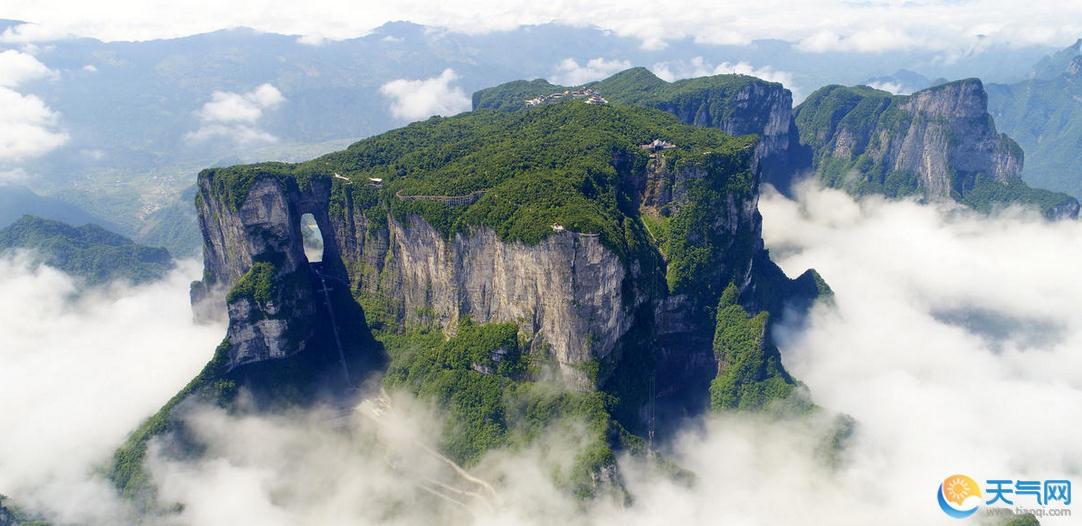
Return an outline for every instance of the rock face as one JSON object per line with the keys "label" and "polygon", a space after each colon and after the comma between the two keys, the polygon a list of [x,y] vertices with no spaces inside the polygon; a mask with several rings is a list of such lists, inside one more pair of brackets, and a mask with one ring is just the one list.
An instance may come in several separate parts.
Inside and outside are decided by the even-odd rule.
{"label": "rock face", "polygon": [[862,162],[878,168],[880,173],[869,171],[865,179],[831,181],[844,185],[877,184],[876,176],[889,177],[893,172],[910,174],[916,178],[904,182],[912,184],[888,188],[898,195],[919,192],[930,198],[950,198],[953,192],[962,193],[973,187],[978,176],[987,176],[1000,183],[1019,178],[1023,162],[1021,149],[1005,135],[997,133],[987,111],[987,97],[979,80],[974,79],[950,83],[902,97],[867,88],[828,87],[818,91],[797,109],[801,136],[816,149],[816,163],[821,166]]}
{"label": "rock face", "polygon": [[[205,239],[205,278],[193,286],[193,299],[226,289],[230,327],[221,362],[232,372],[319,352],[339,356],[348,379],[354,339],[338,335],[350,327],[367,327],[369,318],[380,331],[439,329],[453,335],[465,321],[515,323],[532,365],[529,378],[551,374],[579,391],[605,390],[621,401],[621,422],[631,430],[646,420],[641,412],[657,403],[667,415],[680,416],[706,407],[710,382],[719,370],[712,344],[717,322],[714,313],[723,290],[734,289],[739,308],[780,314],[787,305],[808,304],[821,290],[813,271],[792,281],[769,259],[761,237],[761,218],[757,206],[761,170],[754,164],[758,150],[754,139],[689,128],[662,113],[638,108],[573,103],[544,107],[524,113],[477,113],[419,124],[356,144],[348,150],[300,165],[268,164],[205,170],[199,177],[197,206]],[[314,264],[305,259],[301,215],[311,213],[322,235],[322,262]],[[457,185],[441,192],[448,179],[499,170],[516,169],[482,187]],[[542,137],[560,146],[523,148]],[[510,139],[492,130],[525,130]],[[559,179],[547,175],[553,168],[565,170]],[[566,122],[587,123],[586,133]],[[387,153],[401,147],[401,158]]]}
{"label": "rock face", "polygon": [[479,323],[514,321],[530,334],[535,346],[548,345],[565,377],[580,387],[589,386],[580,366],[594,360],[604,360],[632,321],[621,291],[628,273],[618,257],[602,245],[599,236],[565,231],[553,233],[536,245],[500,241],[492,229],[480,228],[467,235],[457,234],[449,241],[418,216],[403,225],[390,216],[385,220],[388,227],[369,234],[371,221],[362,211],[352,210],[334,221],[337,242],[344,247],[342,256],[348,268],[363,269],[352,277],[359,291],[384,299],[404,325],[436,324],[451,332],[465,316]]}
{"label": "rock face", "polygon": [[813,152],[812,164],[816,174],[826,185],[842,188],[856,194],[879,193],[894,197],[915,195],[934,200],[954,199],[979,209],[991,207],[994,201],[1006,204],[1014,202],[1038,203],[1047,213],[1077,215],[1077,204],[1064,196],[1029,188],[1022,182],[1023,151],[1014,140],[998,132],[988,110],[988,97],[979,79],[967,79],[919,91],[909,96],[897,96],[867,87],[828,86],[817,91],[796,109],[796,120],[802,143]]}
{"label": "rock face", "polygon": [[973,80],[945,84],[938,88],[916,92],[900,108],[913,116],[913,122],[898,145],[891,144],[884,149],[884,155],[894,157],[893,170],[919,173],[928,195],[940,198],[948,198],[953,190],[962,193],[975,186],[978,175],[990,175],[996,182],[1005,183],[1020,179],[1023,161],[1022,151],[1013,140],[997,132],[987,110],[987,96],[980,81]]}
{"label": "rock face", "polygon": [[788,193],[792,183],[792,155],[791,146],[796,145],[798,138],[792,114],[792,93],[780,84],[755,79],[729,92],[718,90],[703,90],[697,94],[656,103],[655,107],[675,115],[684,123],[697,126],[718,128],[733,136],[754,134],[759,137],[755,150],[754,163],[762,170],[762,182],[772,184],[784,193]]}
{"label": "rock face", "polygon": [[331,357],[348,372],[347,363],[359,358],[351,355],[360,342],[343,337],[356,333],[337,327],[363,324],[363,319],[351,319],[343,312],[336,312],[334,306],[349,289],[341,285],[349,282],[332,243],[324,248],[325,263],[309,264],[304,251],[300,221],[302,214],[312,213],[318,225],[333,233],[325,205],[331,188],[329,182],[315,182],[301,191],[293,181],[268,178],[255,181],[238,208],[214,196],[212,178],[200,177],[197,205],[204,241],[204,280],[192,284],[193,303],[201,302],[212,290],[233,290],[226,299],[230,323],[227,333],[226,374],[244,365],[292,357],[311,347],[330,347]]}
{"label": "rock face", "polygon": [[[674,342],[670,356],[683,372],[672,374],[673,389],[679,388],[682,374],[714,374],[707,344],[693,360],[679,342],[683,337],[707,338],[713,329],[702,303],[689,293],[667,295],[656,288],[663,271],[620,259],[596,234],[556,231],[535,245],[502,241],[491,229],[478,228],[446,238],[418,216],[401,223],[390,214],[372,219],[350,201],[331,216],[330,179],[313,180],[303,191],[293,181],[270,177],[257,179],[236,211],[213,191],[213,173],[200,176],[199,212],[206,243],[204,252],[205,278],[192,286],[196,300],[204,290],[233,288],[248,278],[256,262],[274,261],[273,279],[278,282],[301,282],[276,302],[261,302],[251,296],[235,295],[229,301],[228,361],[230,368],[292,356],[309,347],[326,312],[319,296],[319,279],[351,284],[353,291],[379,300],[402,326],[439,326],[450,334],[465,316],[477,322],[515,322],[528,334],[533,348],[551,353],[564,380],[581,389],[593,389],[599,379],[590,376],[590,364],[609,363],[633,324],[651,327],[655,337]],[[766,309],[777,306],[761,297],[815,296],[816,290],[803,276],[795,287],[767,257],[761,241],[761,218],[757,209],[757,192],[741,196],[730,194],[717,203],[714,229],[726,242],[723,252],[745,254],[741,259],[719,265],[714,271],[735,277],[750,306]],[[675,214],[688,200],[687,187],[710,174],[693,170],[672,172],[657,162],[637,182],[643,193],[640,205],[645,212]],[[312,213],[324,237],[324,260],[315,271],[304,257],[299,218],[303,213]],[[339,320],[345,325],[359,320]]]}

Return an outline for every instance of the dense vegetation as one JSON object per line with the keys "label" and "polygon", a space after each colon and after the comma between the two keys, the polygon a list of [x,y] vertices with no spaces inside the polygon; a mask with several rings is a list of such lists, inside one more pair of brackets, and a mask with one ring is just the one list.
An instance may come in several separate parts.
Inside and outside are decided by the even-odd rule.
{"label": "dense vegetation", "polygon": [[[588,83],[583,86],[596,90],[608,101],[662,110],[679,116],[687,122],[703,126],[718,127],[730,117],[737,106],[732,100],[743,88],[755,83],[772,84],[757,78],[743,75],[717,75],[680,80],[670,83],[659,78],[646,68],[636,67],[621,72],[599,81]],[[506,111],[526,110],[525,100],[574,88],[556,85],[541,79],[530,81],[514,81],[476,92],[473,96],[473,109],[498,109]]]}
{"label": "dense vegetation", "polygon": [[[825,185],[844,189],[855,195],[879,194],[891,197],[922,196],[926,190],[918,173],[894,170],[893,158],[882,154],[891,141],[897,141],[907,133],[916,116],[903,107],[911,99],[865,86],[846,87],[834,85],[822,88],[813,93],[796,109],[795,118],[802,144],[811,148],[814,168],[819,178]],[[1047,216],[1074,202],[1068,195],[1030,187],[1020,180],[1003,183],[995,181],[990,174],[975,174],[972,185],[960,183],[964,178],[956,174],[952,183],[952,198],[980,211],[987,211],[997,206],[1011,203],[1036,206]],[[851,154],[847,157],[833,157],[831,142],[835,137],[843,137]],[[1001,147],[1010,149],[1015,157],[1022,158],[1022,149],[1009,138],[1000,135]]]}
{"label": "dense vegetation", "polygon": [[738,291],[735,285],[730,284],[723,293],[718,304],[713,348],[719,367],[719,373],[710,386],[711,407],[716,410],[756,410],[765,408],[773,402],[784,401],[793,397],[796,382],[782,366],[780,353],[767,336],[768,313],[762,312],[752,316],[737,302]]}
{"label": "dense vegetation", "polygon": [[557,466],[556,480],[581,496],[589,496],[598,489],[592,478],[615,463],[612,447],[623,434],[608,414],[612,401],[601,392],[576,392],[554,383],[537,380],[541,375],[539,369],[546,366],[538,352],[526,354],[516,325],[512,323],[477,324],[467,319],[460,323],[454,336],[446,339],[440,331],[413,330],[401,334],[387,333],[380,335],[392,359],[384,381],[391,387],[402,388],[422,398],[437,403],[445,412],[445,424],[441,437],[444,449],[451,458],[466,465],[474,464],[486,450],[501,447],[525,447],[547,430],[586,423],[584,440],[572,466]]}
{"label": "dense vegetation", "polygon": [[165,249],[140,245],[118,234],[113,233],[93,224],[75,227],[56,221],[29,216],[24,216],[16,222],[0,231],[0,251],[8,251],[16,249],[30,249],[37,253],[45,264],[86,279],[89,284],[100,284],[119,279],[139,283],[160,279],[173,267],[172,257]]}
{"label": "dense vegetation", "polygon": [[[347,149],[300,164],[268,163],[207,170],[201,176],[210,179],[211,189],[233,207],[239,206],[258,177],[276,177],[302,187],[312,178],[332,180],[338,199],[344,198],[342,177],[349,180],[354,204],[373,211],[371,218],[386,210],[404,222],[416,214],[447,236],[478,226],[491,227],[502,239],[536,243],[553,232],[551,226],[558,223],[575,232],[599,233],[604,243],[622,256],[629,254],[636,228],[628,223],[636,214],[624,187],[630,173],[641,170],[649,158],[639,145],[661,137],[678,145],[670,164],[675,171],[683,165],[715,165],[727,171],[718,176],[741,178],[732,184],[750,187],[750,174],[735,169],[746,165],[753,138],[732,138],[716,130],[690,128],[662,112],[619,105],[589,105],[577,102],[543,107],[535,111],[515,113],[480,111],[449,118],[433,118],[356,143]],[[448,203],[435,198],[408,199],[413,196],[463,197],[474,194],[476,202]],[[383,180],[379,188],[369,184],[371,179]]]}

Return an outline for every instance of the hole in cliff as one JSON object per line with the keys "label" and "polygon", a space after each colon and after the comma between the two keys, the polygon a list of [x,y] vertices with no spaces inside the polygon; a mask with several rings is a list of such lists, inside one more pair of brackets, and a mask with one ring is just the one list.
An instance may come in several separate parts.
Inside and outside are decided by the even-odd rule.
{"label": "hole in cliff", "polygon": [[314,217],[311,213],[306,213],[302,215],[300,223],[304,253],[309,263],[316,263],[322,261],[324,249],[324,244],[322,235],[319,227]]}

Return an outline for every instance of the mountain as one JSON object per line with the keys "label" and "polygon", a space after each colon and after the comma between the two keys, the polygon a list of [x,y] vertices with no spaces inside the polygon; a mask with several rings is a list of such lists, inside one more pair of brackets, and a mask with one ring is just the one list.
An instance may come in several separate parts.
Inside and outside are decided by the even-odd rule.
{"label": "mountain", "polygon": [[560,100],[560,94],[578,89],[593,92],[602,100],[658,109],[674,115],[684,123],[696,126],[718,128],[733,136],[753,134],[759,136],[753,163],[763,171],[763,180],[786,192],[790,187],[792,170],[789,148],[798,141],[791,114],[792,93],[780,84],[744,75],[718,75],[666,82],[645,68],[638,67],[623,71],[600,81],[588,83],[580,87],[557,86],[542,79],[531,81],[516,81],[475,92],[472,98],[474,110],[491,108],[509,111],[520,111],[541,100]]}
{"label": "mountain", "polygon": [[8,252],[18,249],[33,250],[45,264],[86,280],[89,285],[101,284],[120,279],[135,283],[140,283],[160,279],[173,267],[173,260],[165,249],[139,245],[124,237],[92,224],[75,227],[56,221],[29,216],[25,216],[0,231],[0,252]]}
{"label": "mountain", "polygon": [[1006,135],[997,132],[992,116],[987,112],[987,95],[980,80],[970,79],[948,83],[902,97],[868,87],[827,86],[811,94],[794,112],[801,144],[811,151],[813,173],[827,186],[841,188],[857,195],[876,193],[892,197],[916,196],[932,200],[952,199],[982,211],[1012,203],[1037,206],[1048,217],[1078,217],[1078,201],[1068,195],[1029,187],[1022,179],[1023,149]]}
{"label": "mountain", "polygon": [[1067,193],[1082,198],[1082,121],[1082,54],[1079,50],[1080,41],[1042,61],[1036,68],[1034,78],[1013,84],[992,84],[988,86],[990,111],[1004,131],[1017,140],[1026,153],[1026,169],[1023,177],[1031,184]]}
{"label": "mountain", "polygon": [[1030,78],[1040,80],[1049,80],[1057,78],[1065,72],[1077,56],[1082,55],[1082,39],[1078,39],[1072,44],[1048,56],[1041,59],[1038,63],[1034,65],[1030,74]]}
{"label": "mountain", "polygon": [[[1004,83],[1051,50],[1043,47],[993,47],[946,63],[933,51],[886,51],[882,53],[809,53],[796,43],[767,39],[739,45],[715,45],[688,38],[670,40],[664,49],[645,49],[638,40],[596,28],[545,24],[483,34],[458,33],[443,28],[391,22],[357,38],[313,43],[293,35],[272,34],[240,28],[177,38],[130,42],[105,42],[90,38],[65,38],[34,45],[34,56],[55,73],[19,86],[20,92],[38,97],[58,116],[57,128],[70,136],[65,145],[39,159],[22,162],[34,192],[72,202],[96,216],[109,219],[121,233],[143,243],[166,243],[176,255],[196,252],[199,229],[193,221],[172,224],[177,229],[162,236],[144,226],[158,211],[172,206],[191,207],[182,195],[200,169],[224,159],[298,161],[342,148],[350,142],[406,123],[390,110],[394,99],[380,91],[383,84],[400,79],[431,79],[452,68],[456,79],[446,87],[452,96],[520,78],[594,78],[589,61],[599,60],[601,76],[617,68],[643,64],[671,78],[703,76],[702,68],[726,72],[738,64],[793,79],[790,89],[803,93],[829,82],[856,83],[883,73],[883,63],[952,78],[975,76]],[[249,114],[243,128],[207,141],[192,138],[205,128],[203,107],[221,92],[240,99],[265,83],[273,86],[283,95],[280,104]],[[21,50],[17,43],[0,43],[0,50]],[[18,22],[4,21],[0,27],[14,27]]]}
{"label": "mountain", "polygon": [[74,204],[58,199],[40,195],[23,186],[8,184],[0,184],[0,227],[7,226],[25,215],[31,215],[63,222],[75,225],[82,225],[88,223],[94,223],[111,230],[116,230],[115,226],[83,210]]}
{"label": "mountain", "polygon": [[[571,101],[518,112],[476,111],[449,118],[433,118],[356,143],[347,149],[299,164],[271,163],[207,169],[200,173],[196,200],[204,243],[205,279],[193,285],[193,302],[220,301],[223,289],[230,321],[227,336],[204,372],[132,436],[115,457],[113,479],[130,494],[140,492],[142,459],[149,437],[180,429],[179,406],[192,396],[224,405],[244,386],[269,405],[306,403],[317,393],[345,398],[370,375],[383,373],[383,384],[438,401],[450,418],[441,444],[450,458],[469,466],[486,450],[518,444],[564,416],[580,417],[590,426],[569,482],[574,493],[587,496],[618,486],[614,451],[644,443],[634,435],[671,432],[676,421],[707,409],[760,410],[779,406],[807,408],[800,385],[785,370],[770,338],[769,323],[789,307],[799,311],[829,289],[812,270],[792,281],[770,260],[762,242],[753,137],[731,137],[718,130],[687,126],[662,111],[623,105]],[[307,252],[302,218],[310,213],[322,238],[322,255]]]}

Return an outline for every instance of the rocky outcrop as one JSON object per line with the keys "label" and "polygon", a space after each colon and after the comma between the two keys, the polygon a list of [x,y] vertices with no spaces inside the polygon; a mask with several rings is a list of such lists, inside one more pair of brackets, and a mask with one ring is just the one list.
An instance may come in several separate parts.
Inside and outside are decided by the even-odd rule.
{"label": "rocky outcrop", "polygon": [[1029,188],[1022,182],[1023,152],[1016,142],[998,131],[988,111],[988,97],[979,79],[966,79],[937,86],[906,96],[898,96],[863,86],[854,87],[828,86],[817,91],[796,109],[796,120],[802,143],[813,151],[812,164],[816,174],[827,185],[845,189],[855,194],[879,193],[894,197],[915,195],[932,200],[953,199],[980,209],[991,208],[993,204],[1037,203],[1049,214],[1062,213],[1077,215],[1077,205],[1048,192]]}
{"label": "rocky outcrop", "polygon": [[730,90],[703,90],[699,93],[656,103],[655,107],[678,117],[682,122],[696,126],[718,128],[733,136],[758,135],[753,164],[762,170],[762,182],[771,184],[787,194],[792,183],[792,146],[796,144],[797,136],[792,114],[792,93],[780,84],[755,79]]}
{"label": "rocky outcrop", "polygon": [[418,216],[401,223],[392,217],[378,218],[389,227],[370,233],[371,220],[358,210],[351,210],[336,220],[335,228],[347,267],[358,270],[351,276],[358,290],[374,298],[380,298],[404,325],[414,326],[434,323],[450,332],[466,317],[480,323],[513,321],[529,335],[535,349],[546,345],[566,378],[579,387],[588,387],[590,381],[583,371],[584,364],[607,358],[619,337],[625,333],[633,318],[621,292],[628,274],[622,261],[594,235],[565,231],[555,232],[536,245],[501,241],[491,229],[482,228],[447,239]]}
{"label": "rocky outcrop", "polygon": [[[334,227],[327,216],[327,202],[330,191],[330,181],[314,181],[301,190],[294,181],[271,177],[255,180],[239,207],[230,203],[214,190],[215,179],[211,171],[200,176],[197,206],[204,239],[204,278],[192,286],[193,303],[200,303],[212,291],[231,291],[224,297],[229,319],[224,373],[228,373],[242,366],[292,357],[310,348],[318,348],[323,360],[345,374],[348,384],[360,378],[350,378],[349,363],[367,361],[371,356],[355,356],[365,344],[367,329],[352,331],[365,321],[351,316],[348,277],[337,256],[337,247],[330,243],[324,247],[324,262],[311,265],[305,255],[300,221],[303,214],[311,213],[323,232],[334,233]],[[208,301],[222,300],[211,296]]]}
{"label": "rocky outcrop", "polygon": [[[295,284],[276,301],[261,302],[250,295],[230,294],[229,305],[228,362],[231,368],[295,355],[309,346],[326,315],[319,296],[319,278],[349,285],[358,296],[377,303],[401,326],[438,326],[450,334],[466,316],[476,322],[516,322],[529,339],[532,351],[550,353],[563,379],[581,389],[593,389],[602,378],[593,377],[598,365],[611,362],[632,325],[650,326],[656,337],[678,341],[682,335],[709,335],[714,330],[702,302],[687,294],[667,294],[655,284],[663,279],[664,268],[644,268],[639,261],[622,258],[603,244],[599,236],[558,229],[535,245],[503,241],[489,228],[477,228],[447,238],[418,216],[402,221],[389,214],[369,218],[371,211],[355,207],[351,199],[331,207],[331,179],[313,179],[306,188],[298,188],[294,181],[271,177],[257,179],[236,211],[214,189],[214,172],[206,172],[200,177],[199,212],[206,241],[204,278],[192,290],[234,289],[252,279],[253,265],[272,261],[274,282]],[[734,278],[752,304],[768,288],[768,295],[783,299],[791,292],[789,280],[764,255],[756,193],[727,195],[715,205],[717,219],[713,227],[728,244],[720,252],[746,255],[737,261],[726,261],[710,271]],[[640,177],[640,186],[654,190],[639,203],[645,213],[674,214],[687,200],[687,186],[710,175],[696,170],[671,172],[662,164]],[[324,238],[324,257],[316,276],[304,256],[299,216],[312,212]],[[672,354],[689,366],[686,349]],[[354,323],[358,320],[339,320],[340,325]],[[708,362],[709,348],[700,349]],[[814,287],[802,293],[815,295]]]}

